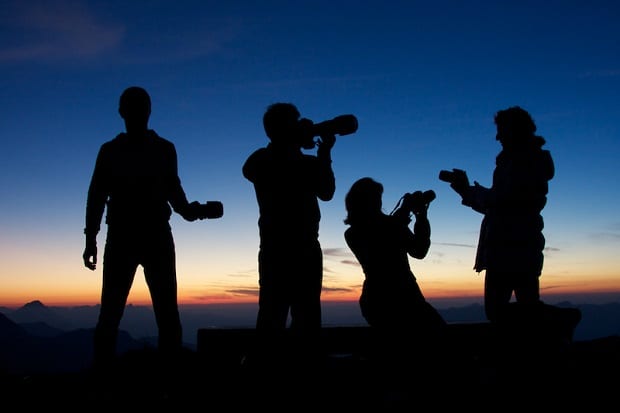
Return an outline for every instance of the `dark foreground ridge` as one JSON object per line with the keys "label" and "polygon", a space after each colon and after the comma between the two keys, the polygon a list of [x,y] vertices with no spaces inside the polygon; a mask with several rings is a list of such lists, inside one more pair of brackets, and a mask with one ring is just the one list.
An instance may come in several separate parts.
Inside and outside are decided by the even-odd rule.
{"label": "dark foreground ridge", "polygon": [[377,339],[369,327],[331,327],[323,329],[323,356],[310,361],[299,355],[284,358],[278,362],[246,363],[254,338],[255,329],[199,329],[197,351],[186,350],[175,364],[164,368],[152,347],[126,352],[103,375],[87,370],[71,373],[26,376],[5,374],[2,378],[3,403],[23,408],[118,408],[120,401],[125,406],[168,408],[225,408],[229,411],[254,408],[338,408],[363,411],[373,408],[401,410],[424,406],[478,409],[500,405],[559,408],[585,406],[590,411],[613,401],[620,382],[620,338],[615,336],[589,341],[571,342],[554,335],[536,340],[525,340],[494,329],[488,323],[450,324],[446,349],[419,354],[377,354]]}

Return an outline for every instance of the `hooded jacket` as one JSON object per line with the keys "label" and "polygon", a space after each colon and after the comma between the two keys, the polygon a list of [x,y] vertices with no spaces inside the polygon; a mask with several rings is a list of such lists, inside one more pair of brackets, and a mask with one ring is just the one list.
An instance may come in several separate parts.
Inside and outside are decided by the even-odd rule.
{"label": "hooded jacket", "polygon": [[539,276],[543,267],[545,240],[543,233],[544,223],[541,213],[547,202],[548,183],[554,176],[555,170],[553,160],[549,151],[542,148],[546,141],[541,136],[534,136],[522,145],[508,150],[504,149],[497,155],[491,188],[486,188],[476,183],[464,192],[462,203],[483,214],[474,269],[478,272],[485,270],[516,272]]}

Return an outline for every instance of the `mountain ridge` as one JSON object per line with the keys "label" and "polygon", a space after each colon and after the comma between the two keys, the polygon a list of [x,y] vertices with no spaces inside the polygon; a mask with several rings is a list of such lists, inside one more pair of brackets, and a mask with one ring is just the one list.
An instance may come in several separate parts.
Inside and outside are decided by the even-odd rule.
{"label": "mountain ridge", "polygon": [[[257,310],[257,303],[235,304],[179,305],[184,333],[183,341],[194,349],[197,339],[197,331],[202,328],[230,328],[253,327]],[[94,328],[98,315],[99,305],[87,306],[47,306],[39,300],[35,300],[15,309],[0,307],[0,312],[19,324],[35,323],[42,322],[53,328],[65,331],[81,328],[85,329]],[[601,304],[575,304],[569,301],[560,301],[555,306],[579,308],[582,314],[582,319],[575,331],[575,340],[589,340],[614,335],[620,335],[620,302],[609,302]],[[128,332],[135,338],[152,338],[158,335],[152,306],[127,304],[120,328]],[[324,302],[323,307],[324,326],[362,326],[367,324],[360,314],[357,302]],[[449,323],[472,323],[485,321],[484,309],[481,303],[469,303],[461,306],[437,306],[438,310]],[[43,331],[36,332],[36,324],[32,324],[27,330],[34,334],[44,334]]]}

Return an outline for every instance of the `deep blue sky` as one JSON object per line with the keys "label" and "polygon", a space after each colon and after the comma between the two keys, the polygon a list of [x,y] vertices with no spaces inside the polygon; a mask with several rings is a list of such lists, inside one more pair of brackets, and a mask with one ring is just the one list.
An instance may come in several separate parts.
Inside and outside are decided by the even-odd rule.
{"label": "deep blue sky", "polygon": [[[545,216],[547,245],[543,293],[620,288],[618,247],[620,243],[619,185],[620,3],[613,1],[439,1],[429,2],[407,1],[0,1],[0,134],[3,140],[0,155],[0,304],[24,303],[38,298],[48,305],[73,301],[94,304],[99,300],[101,265],[94,274],[83,267],[81,260],[86,193],[98,147],[124,129],[116,110],[119,95],[126,86],[141,85],[150,92],[153,103],[151,127],[177,145],[180,178],[190,199],[223,201],[226,215],[218,220],[188,223],[175,216],[172,220],[177,243],[180,298],[204,303],[212,293],[240,299],[256,294],[257,209],[252,187],[240,174],[245,157],[267,142],[260,119],[267,105],[280,100],[295,103],[304,117],[319,121],[349,112],[359,117],[358,133],[339,138],[332,153],[338,188],[333,201],[322,204],[321,241],[326,253],[325,297],[337,291],[357,296],[362,276],[343,240],[344,196],[354,180],[368,175],[385,184],[384,206],[388,213],[405,191],[433,189],[438,193],[429,213],[433,230],[433,245],[427,259],[411,263],[423,289],[429,296],[474,294],[482,292],[482,279],[471,270],[481,216],[460,205],[459,198],[437,176],[440,169],[458,167],[467,170],[471,179],[488,186],[498,150],[492,116],[498,110],[519,104],[531,113],[557,164]],[[105,233],[99,235],[101,263]],[[138,276],[135,291],[145,290]]]}

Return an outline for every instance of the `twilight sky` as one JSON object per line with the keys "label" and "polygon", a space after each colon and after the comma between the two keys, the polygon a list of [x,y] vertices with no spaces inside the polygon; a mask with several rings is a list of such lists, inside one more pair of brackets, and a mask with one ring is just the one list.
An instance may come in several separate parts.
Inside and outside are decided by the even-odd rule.
{"label": "twilight sky", "polygon": [[[440,169],[461,168],[482,185],[489,186],[499,143],[495,142],[494,112],[518,104],[531,113],[557,165],[545,211],[546,260],[541,282],[543,298],[559,294],[620,291],[620,173],[617,165],[620,152],[620,3],[613,1],[287,1],[24,1],[2,0],[0,16],[0,137],[0,305],[15,306],[37,299],[48,305],[99,303],[105,226],[99,236],[99,265],[94,273],[82,264],[84,215],[87,189],[99,146],[124,129],[117,111],[118,97],[127,86],[138,85],[149,90],[153,105],[150,127],[176,144],[181,181],[190,200],[222,200],[225,212],[223,218],[189,223],[174,215],[171,221],[176,241],[180,303],[256,301],[257,286],[258,211],[252,186],[241,174],[241,166],[251,152],[268,143],[260,122],[266,106],[277,101],[295,103],[304,117],[319,121],[350,112],[359,118],[359,132],[338,138],[332,154],[338,189],[333,201],[322,203],[321,241],[325,254],[324,300],[358,297],[363,274],[344,242],[344,196],[353,182],[366,175],[385,185],[384,208],[388,213],[406,191],[434,189],[438,196],[428,210],[432,228],[432,247],[425,260],[411,260],[413,270],[427,298],[474,297],[482,294],[483,278],[472,269],[481,215],[461,205],[459,197],[437,177]],[[150,302],[140,268],[129,301],[135,304]]]}

